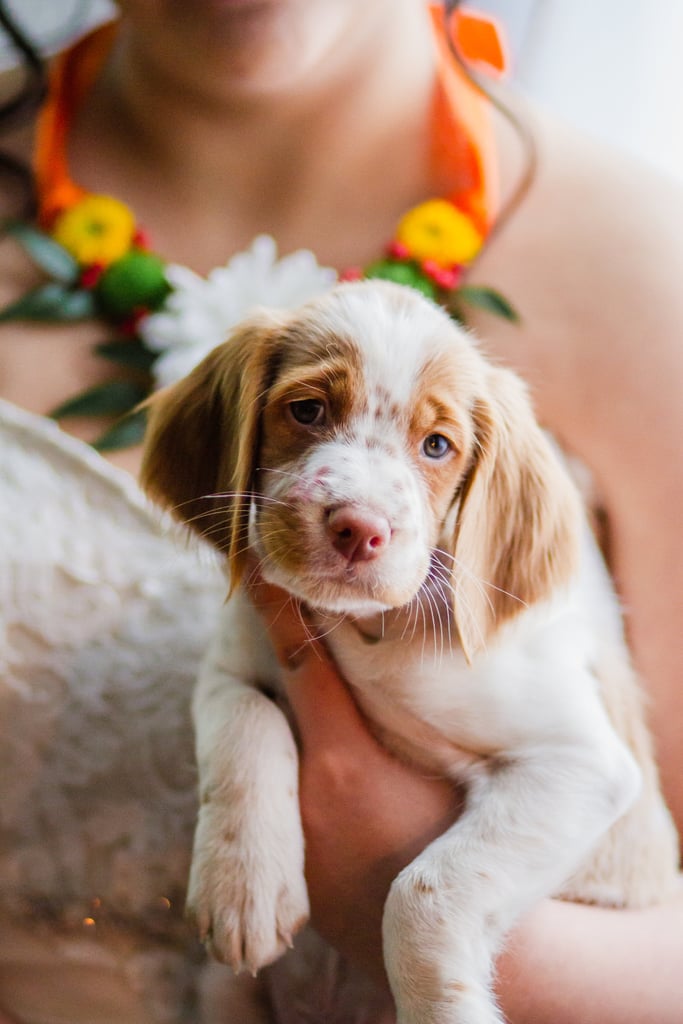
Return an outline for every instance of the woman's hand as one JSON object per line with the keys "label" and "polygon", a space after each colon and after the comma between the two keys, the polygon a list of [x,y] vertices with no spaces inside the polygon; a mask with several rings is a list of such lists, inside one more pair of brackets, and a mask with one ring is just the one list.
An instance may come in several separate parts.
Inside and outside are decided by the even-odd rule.
{"label": "woman's hand", "polygon": [[447,781],[429,778],[395,758],[377,742],[321,642],[312,639],[298,605],[276,587],[257,582],[250,592],[266,623],[284,673],[287,695],[297,723],[301,746],[300,799],[306,843],[306,873],[314,925],[333,946],[375,978],[384,978],[381,944],[381,920],[384,903],[392,879],[434,838],[443,832],[457,818],[459,803],[457,792]]}

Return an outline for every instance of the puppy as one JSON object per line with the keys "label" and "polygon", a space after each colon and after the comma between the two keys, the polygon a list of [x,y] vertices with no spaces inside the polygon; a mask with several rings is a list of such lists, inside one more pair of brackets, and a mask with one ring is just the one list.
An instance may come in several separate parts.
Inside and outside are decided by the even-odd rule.
{"label": "puppy", "polygon": [[234,585],[222,629],[204,663],[194,701],[201,800],[188,902],[219,958],[254,972],[281,954],[308,916],[297,794],[297,749],[285,716],[261,689],[278,685],[278,669],[261,624],[239,584],[250,551],[264,576],[318,613],[330,651],[377,736],[396,754],[465,788],[467,805],[458,820],[394,879],[383,914],[384,958],[400,1024],[492,1024],[503,1020],[490,991],[494,956],[515,919],[547,894],[617,906],[639,906],[666,897],[676,882],[677,853],[673,827],[660,795],[638,691],[625,646],[617,601],[590,535],[579,497],[560,458],[535,422],[525,390],[515,374],[489,364],[466,331],[416,292],[385,283],[343,284],[291,315],[257,315],[152,406],[143,476],[148,493],[224,552]]}

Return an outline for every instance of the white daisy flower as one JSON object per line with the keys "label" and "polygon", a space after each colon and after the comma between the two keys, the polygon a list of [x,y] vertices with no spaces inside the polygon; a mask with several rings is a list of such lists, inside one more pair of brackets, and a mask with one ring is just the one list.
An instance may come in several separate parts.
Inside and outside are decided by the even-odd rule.
{"label": "white daisy flower", "polygon": [[313,298],[332,286],[338,280],[335,269],[319,266],[312,252],[301,249],[278,260],[276,243],[270,236],[259,235],[247,250],[234,256],[225,267],[216,268],[205,279],[179,264],[166,267],[166,277],[173,290],[160,311],[145,318],[140,326],[140,333],[148,350],[160,353],[151,368],[158,388],[172,383],[184,376],[216,346],[225,340],[231,328],[257,308],[291,309]]}

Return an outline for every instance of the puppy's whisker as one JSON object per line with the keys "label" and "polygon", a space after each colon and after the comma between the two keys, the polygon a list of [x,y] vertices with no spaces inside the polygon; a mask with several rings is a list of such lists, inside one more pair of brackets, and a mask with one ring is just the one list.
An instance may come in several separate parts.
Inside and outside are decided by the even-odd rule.
{"label": "puppy's whisker", "polygon": [[424,663],[427,631],[427,620],[423,593],[419,592],[417,596],[417,607],[419,611],[419,619],[422,623],[421,636],[421,652],[420,659],[422,664]]}
{"label": "puppy's whisker", "polygon": [[425,624],[423,640],[423,661],[424,659],[424,645],[427,639],[427,633],[431,632],[432,640],[433,647],[435,643],[435,623],[433,602],[428,588],[424,587],[420,592],[421,601],[424,609],[429,611],[431,623],[431,631],[427,629],[426,616],[425,619]]}
{"label": "puppy's whisker", "polygon": [[452,568],[455,561],[455,556],[452,551],[436,547],[431,554],[440,556],[438,559],[432,558],[431,568],[440,568],[445,569],[448,567]]}
{"label": "puppy's whisker", "polygon": [[[469,579],[475,586],[477,590],[488,606],[491,612],[495,612],[493,602],[486,589],[485,582],[470,569],[467,565],[456,558],[454,561],[454,577],[460,576]],[[456,584],[456,593],[457,591],[457,582]]]}
{"label": "puppy's whisker", "polygon": [[294,610],[299,621],[303,628],[305,638],[302,644],[294,651],[294,656],[298,655],[303,649],[305,645],[311,642],[314,638],[311,633],[309,626],[303,616],[301,602],[292,595],[290,595],[288,601],[283,604],[272,623],[274,626],[279,620],[281,615],[287,610]]}
{"label": "puppy's whisker", "polygon": [[415,603],[414,610],[413,625],[410,640],[411,644],[414,642],[420,621],[422,610],[422,606],[419,597]]}
{"label": "puppy's whisker", "polygon": [[482,579],[481,581],[482,585],[515,601],[525,608],[529,607],[528,602],[525,601],[517,595],[498,586],[489,581]]}
{"label": "puppy's whisker", "polygon": [[267,404],[269,389],[270,388],[266,387],[257,394],[256,394],[244,411],[246,420],[253,416],[257,418],[261,411]]}
{"label": "puppy's whisker", "polygon": [[410,636],[409,643],[414,641],[418,626],[420,617],[421,606],[419,592],[413,599],[410,604],[410,609],[405,628],[404,633],[401,638],[403,641],[408,628],[412,621],[412,631]]}
{"label": "puppy's whisker", "polygon": [[328,628],[314,634],[313,634],[311,638],[317,641],[323,641],[330,636],[342,626],[344,622],[343,616],[339,616]]}
{"label": "puppy's whisker", "polygon": [[[433,551],[451,563],[453,567],[465,574],[482,588],[487,588],[497,592],[518,602],[524,607],[528,607],[528,603],[517,595],[498,586],[491,581],[478,577],[460,560],[455,557],[452,552],[437,547]],[[437,572],[445,567],[437,565],[431,567],[430,571]]]}
{"label": "puppy's whisker", "polygon": [[451,654],[453,650],[452,643],[453,639],[454,623],[453,615],[454,605],[454,592],[449,580],[433,580],[434,591],[439,605],[440,612],[443,616],[443,631],[448,641],[448,649]]}
{"label": "puppy's whisker", "polygon": [[459,604],[459,613],[462,619],[466,618],[474,625],[478,639],[478,646],[483,650],[487,649],[486,638],[481,624],[480,617],[472,608],[469,602],[460,594],[458,598]]}
{"label": "puppy's whisker", "polygon": [[[481,648],[486,648],[485,637],[480,622],[480,618],[474,611],[462,592],[458,592],[457,585],[453,583],[453,577],[458,575],[470,579],[493,613],[494,607],[486,588],[500,590],[474,574],[470,568],[454,556],[452,552],[437,548],[434,552],[443,557],[444,562],[452,564],[453,572],[449,573],[444,566],[437,561],[433,562],[430,570],[431,578],[450,594],[450,599],[448,603],[452,606],[457,598],[459,613],[462,618],[466,618],[475,626]],[[452,630],[448,633],[452,638]]]}
{"label": "puppy's whisker", "polygon": [[[203,520],[213,517],[222,517],[226,520],[231,515],[233,510],[231,505],[227,504],[205,510],[185,519],[186,524],[190,526],[199,523]],[[196,500],[215,500],[219,498],[236,498],[249,496],[245,493],[235,492],[228,492],[219,494],[202,496],[202,498]],[[291,507],[288,503],[265,495],[263,496],[258,496],[258,500],[286,507]],[[173,511],[177,511],[181,506],[175,506]]]}
{"label": "puppy's whisker", "polygon": [[200,495],[175,504],[170,506],[171,510],[180,514],[185,507],[190,504],[196,504],[197,502],[214,500],[217,498],[250,498],[253,496],[251,491],[230,491],[212,494],[210,493]]}
{"label": "puppy's whisker", "polygon": [[[283,536],[287,537],[288,534],[285,528],[279,529],[273,528],[273,529],[261,535],[261,541],[273,543],[272,542]],[[253,547],[248,539],[247,539],[242,547],[236,549],[234,553],[238,556],[248,553],[254,553]],[[267,553],[261,557],[261,565],[266,563],[270,555]],[[210,532],[215,532],[220,528],[214,528],[213,531],[207,531],[206,536],[210,536]]]}
{"label": "puppy's whisker", "polygon": [[271,552],[281,539],[284,538],[286,547],[291,547],[291,532],[286,526],[275,524],[267,530],[260,531],[259,535],[259,539],[262,544],[270,546]]}
{"label": "puppy's whisker", "polygon": [[255,584],[255,582],[260,575],[261,567],[263,563],[263,558],[257,562],[251,565],[245,577],[244,581],[247,587],[248,588]]}
{"label": "puppy's whisker", "polygon": [[443,622],[441,616],[441,607],[434,594],[431,590],[427,590],[427,598],[430,604],[432,611],[432,616],[434,627],[434,635],[433,640],[435,661],[440,665],[443,661],[444,647]]}
{"label": "puppy's whisker", "polygon": [[415,600],[414,598],[405,605],[405,612],[403,616],[403,627],[400,636],[401,643],[404,641],[411,624],[414,615],[415,605]]}
{"label": "puppy's whisker", "polygon": [[228,525],[227,517],[222,517],[215,522],[204,524],[201,529],[202,536],[206,539],[209,539],[225,531]]}
{"label": "puppy's whisker", "polygon": [[452,624],[451,603],[449,599],[448,591],[449,585],[444,580],[437,578],[433,582],[438,605],[440,617],[442,613],[445,617],[445,624],[442,620],[442,657],[443,655],[443,638],[447,636],[449,655],[453,653],[452,639],[453,635],[452,628]]}
{"label": "puppy's whisker", "polygon": [[424,663],[426,651],[426,647],[428,631],[428,624],[427,613],[429,613],[429,619],[431,623],[432,631],[434,627],[433,610],[426,594],[422,594],[423,621],[424,619],[423,638],[422,659]]}
{"label": "puppy's whisker", "polygon": [[259,506],[264,505],[288,507],[289,508],[294,507],[293,503],[278,497],[258,492],[225,492],[207,496],[207,498],[218,499],[234,499],[249,498],[254,505]]}
{"label": "puppy's whisker", "polygon": [[222,498],[232,499],[237,498],[247,498],[251,499],[254,495],[252,491],[227,490],[229,491],[225,491],[212,493],[207,493],[199,496],[193,500],[200,501],[207,501]]}
{"label": "puppy's whisker", "polygon": [[224,506],[217,508],[208,510],[202,513],[198,513],[187,520],[187,525],[194,525],[213,518],[222,520],[220,525],[225,525],[231,516],[232,510],[230,506]]}
{"label": "puppy's whisker", "polygon": [[305,474],[280,468],[270,467],[258,467],[257,472],[274,474],[277,475],[290,477],[297,481],[301,481],[305,479]]}
{"label": "puppy's whisker", "polygon": [[454,593],[454,590],[451,579],[451,573],[441,566],[435,565],[430,569],[430,573],[426,582],[428,584],[430,580],[439,585]]}
{"label": "puppy's whisker", "polygon": [[[317,637],[311,630],[310,625],[303,616],[301,603],[296,598],[290,598],[291,606],[296,610],[297,616],[301,625],[305,635],[301,644],[291,652],[290,658],[295,660],[302,651],[309,645],[313,644],[324,637]],[[314,646],[314,651],[319,660],[322,661],[322,656]],[[274,621],[275,623],[286,606],[286,605],[285,604]]]}

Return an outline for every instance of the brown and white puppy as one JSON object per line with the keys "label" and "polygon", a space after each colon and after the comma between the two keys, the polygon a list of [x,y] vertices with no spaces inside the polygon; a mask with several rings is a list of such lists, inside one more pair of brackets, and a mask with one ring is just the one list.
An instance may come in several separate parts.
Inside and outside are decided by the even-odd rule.
{"label": "brown and white puppy", "polygon": [[318,613],[334,658],[380,739],[400,755],[465,787],[467,808],[456,823],[395,878],[384,913],[385,961],[401,1024],[492,1024],[502,1019],[490,992],[493,959],[504,934],[522,912],[548,893],[617,905],[640,905],[663,897],[674,884],[677,859],[673,828],[661,799],[614,593],[586,525],[579,498],[562,461],[535,422],[524,387],[512,373],[489,364],[467,333],[418,293],[380,282],[342,285],[291,315],[254,317],[152,406],[143,479],[148,492],[226,554],[234,586],[220,633],[204,663],[194,701],[201,800],[188,899],[219,958],[254,971],[280,955],[308,914],[297,790],[297,748],[284,715],[260,690],[278,683],[278,668],[259,621],[238,583],[249,551],[263,574]]}

